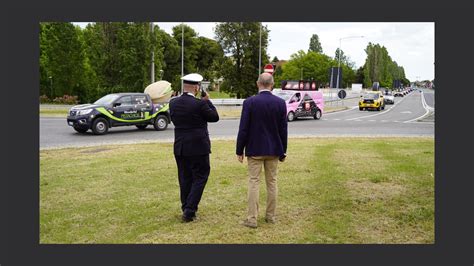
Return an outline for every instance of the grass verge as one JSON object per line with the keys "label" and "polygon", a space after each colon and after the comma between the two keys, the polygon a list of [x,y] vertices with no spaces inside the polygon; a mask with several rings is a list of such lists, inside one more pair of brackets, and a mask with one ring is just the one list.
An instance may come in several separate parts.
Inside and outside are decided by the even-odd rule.
{"label": "grass verge", "polygon": [[309,138],[304,139],[289,139],[288,159],[279,166],[279,177],[278,220],[276,224],[268,224],[263,221],[266,195],[264,181],[261,180],[260,210],[259,229],[249,229],[238,224],[246,215],[247,179],[246,165],[239,164],[234,156],[235,141],[214,141],[211,157],[211,174],[200,205],[198,221],[187,224],[180,223],[179,188],[171,143],[119,145],[40,151],[40,243],[434,243],[434,140],[430,138]]}

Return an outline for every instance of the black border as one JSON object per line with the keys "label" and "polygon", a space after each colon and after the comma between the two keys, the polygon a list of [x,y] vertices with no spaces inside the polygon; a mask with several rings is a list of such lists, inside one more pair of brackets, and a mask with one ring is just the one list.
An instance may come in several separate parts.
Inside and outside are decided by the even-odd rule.
{"label": "black border", "polygon": [[[192,263],[199,265],[231,265],[254,264],[293,265],[306,264],[329,265],[473,265],[473,234],[473,159],[472,87],[473,31],[473,13],[466,1],[451,1],[441,4],[428,1],[356,1],[342,0],[330,2],[274,1],[183,1],[149,2],[140,0],[130,1],[55,1],[9,2],[9,9],[2,8],[1,28],[7,35],[2,41],[3,48],[2,73],[6,73],[8,89],[3,102],[7,104],[6,110],[14,110],[14,115],[8,115],[7,123],[2,125],[2,153],[7,154],[7,170],[1,174],[1,232],[0,265],[180,265]],[[392,22],[435,22],[436,94],[435,159],[436,175],[436,241],[434,245],[39,245],[39,186],[38,55],[38,22],[43,21],[119,21],[261,21]],[[20,92],[23,99],[21,104],[7,100],[17,98]]]}

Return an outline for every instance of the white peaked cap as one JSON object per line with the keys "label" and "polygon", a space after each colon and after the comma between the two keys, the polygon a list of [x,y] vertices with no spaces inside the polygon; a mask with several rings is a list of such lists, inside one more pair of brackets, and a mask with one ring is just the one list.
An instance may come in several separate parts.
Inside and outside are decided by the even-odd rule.
{"label": "white peaked cap", "polygon": [[203,77],[199,74],[195,73],[191,73],[191,74],[186,75],[181,78],[184,81],[182,82],[191,83],[196,83],[196,84],[202,81],[203,79]]}

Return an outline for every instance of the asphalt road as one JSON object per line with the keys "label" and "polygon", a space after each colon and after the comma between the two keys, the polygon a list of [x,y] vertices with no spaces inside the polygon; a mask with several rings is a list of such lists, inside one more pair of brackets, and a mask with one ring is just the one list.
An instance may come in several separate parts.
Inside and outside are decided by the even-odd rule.
{"label": "asphalt road", "polygon": [[[347,110],[333,113],[323,114],[321,120],[307,119],[301,119],[288,123],[290,137],[321,136],[393,136],[397,137],[414,136],[434,136],[434,122],[417,122],[423,117],[428,115],[428,107],[434,108],[434,91],[424,90],[424,94],[415,91],[404,97],[395,97],[395,105],[387,105],[384,111],[359,111],[356,105]],[[65,118],[52,118],[40,117],[40,149],[70,147],[91,146],[104,144],[131,143],[164,141],[168,142],[173,140],[174,136],[173,126],[171,123],[167,130],[158,132],[151,126],[145,130],[139,130],[134,127],[119,127],[110,129],[107,135],[99,136],[93,135],[90,131],[85,134],[76,133],[66,122]],[[238,132],[239,120],[222,120],[216,123],[209,123],[209,131],[211,139],[235,139]],[[429,107],[423,106],[422,95],[424,95],[425,102]]]}

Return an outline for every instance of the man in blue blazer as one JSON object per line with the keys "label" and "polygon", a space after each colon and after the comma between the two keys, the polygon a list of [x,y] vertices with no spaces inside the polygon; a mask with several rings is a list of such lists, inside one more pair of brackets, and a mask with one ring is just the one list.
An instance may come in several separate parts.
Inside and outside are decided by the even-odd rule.
{"label": "man in blue blazer", "polygon": [[277,173],[278,161],[282,162],[286,159],[287,141],[287,116],[286,103],[280,98],[272,94],[272,90],[274,82],[271,74],[267,73],[263,73],[258,77],[257,84],[259,90],[258,94],[248,98],[244,101],[242,111],[237,141],[236,150],[237,158],[242,164],[245,151],[248,163],[249,180],[248,195],[248,215],[243,225],[253,228],[257,227],[258,208],[259,196],[259,177],[263,166],[265,173],[265,177],[267,189],[267,201],[265,221],[271,223],[275,223],[275,217],[277,194],[278,190],[277,185]]}
{"label": "man in blue blazer", "polygon": [[183,77],[183,95],[170,100],[170,116],[175,128],[174,154],[177,165],[180,189],[181,207],[183,212],[182,219],[183,222],[190,222],[195,219],[198,206],[210,173],[209,155],[211,152],[211,146],[207,124],[209,122],[218,122],[219,116],[215,107],[211,102],[208,95],[202,94],[201,99],[195,98],[200,90],[200,82],[203,78],[198,74],[190,74]]}

